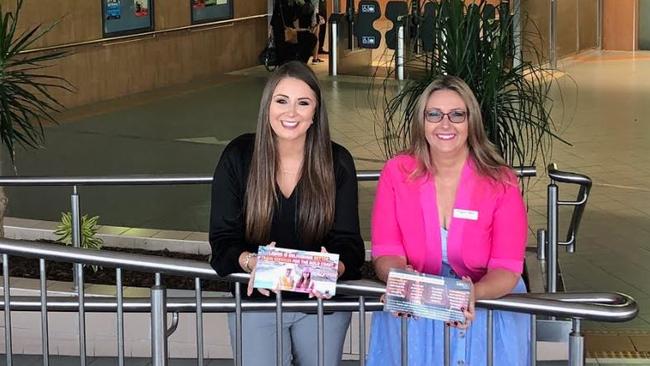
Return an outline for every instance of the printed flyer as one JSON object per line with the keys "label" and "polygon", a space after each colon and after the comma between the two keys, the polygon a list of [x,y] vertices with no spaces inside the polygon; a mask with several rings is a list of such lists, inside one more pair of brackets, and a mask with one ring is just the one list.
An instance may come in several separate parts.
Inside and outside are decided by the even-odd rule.
{"label": "printed flyer", "polygon": [[467,306],[470,295],[470,285],[460,279],[437,276],[402,270],[393,269],[389,273],[386,288],[386,293],[384,311],[399,312],[405,312],[420,317],[444,321],[465,321],[465,316],[460,309]]}
{"label": "printed flyer", "polygon": [[257,263],[255,273],[254,288],[260,288],[305,293],[317,292],[329,296],[335,296],[339,254],[302,251],[283,248],[260,246],[258,250]]}

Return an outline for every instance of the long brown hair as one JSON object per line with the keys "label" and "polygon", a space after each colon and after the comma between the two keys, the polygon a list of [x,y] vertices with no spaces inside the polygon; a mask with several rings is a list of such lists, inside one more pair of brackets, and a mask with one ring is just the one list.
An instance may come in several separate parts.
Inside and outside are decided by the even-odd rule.
{"label": "long brown hair", "polygon": [[425,122],[424,114],[429,97],[438,90],[450,90],[455,92],[460,96],[467,108],[468,136],[467,142],[469,149],[470,156],[473,160],[479,173],[498,181],[503,179],[504,167],[508,167],[494,145],[488,139],[484,129],[480,106],[474,94],[468,85],[461,79],[455,76],[443,76],[430,83],[419,98],[416,109],[411,118],[411,143],[406,153],[414,156],[418,162],[416,170],[412,172],[411,177],[419,177],[425,174],[435,174],[435,168],[431,159],[430,150],[425,133]]}
{"label": "long brown hair", "polygon": [[326,109],[317,77],[309,67],[302,63],[296,61],[285,64],[278,68],[267,82],[262,95],[256,131],[254,151],[247,183],[245,201],[245,235],[248,242],[266,244],[269,240],[274,208],[278,201],[278,192],[276,188],[276,175],[279,164],[275,135],[270,125],[269,110],[273,94],[280,81],[286,78],[294,78],[305,82],[315,94],[317,103],[313,123],[307,131],[301,176],[296,188],[300,205],[297,208],[300,239],[307,244],[313,244],[322,241],[333,225],[335,200],[335,182],[332,149]]}

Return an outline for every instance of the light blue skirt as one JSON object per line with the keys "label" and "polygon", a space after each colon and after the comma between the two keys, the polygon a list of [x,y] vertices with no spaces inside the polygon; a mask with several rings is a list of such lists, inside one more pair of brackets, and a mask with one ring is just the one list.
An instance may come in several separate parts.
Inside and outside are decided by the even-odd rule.
{"label": "light blue skirt", "polygon": [[[493,311],[494,366],[522,366],[530,364],[530,315],[503,311]],[[408,319],[408,344],[409,366],[444,365],[444,322],[427,319]],[[401,364],[401,319],[387,312],[374,312],[372,320],[367,366],[397,366]],[[465,365],[478,366],[487,364],[487,311],[477,307],[475,319],[468,330],[451,329],[450,357],[451,365]],[[523,293],[527,292],[521,278],[512,293]],[[451,268],[445,264],[442,271],[444,276],[451,277]]]}

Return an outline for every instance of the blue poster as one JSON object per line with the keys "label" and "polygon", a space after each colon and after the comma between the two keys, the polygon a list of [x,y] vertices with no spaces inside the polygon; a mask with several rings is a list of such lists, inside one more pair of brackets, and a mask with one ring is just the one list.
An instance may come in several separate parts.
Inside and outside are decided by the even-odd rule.
{"label": "blue poster", "polygon": [[107,0],[106,7],[106,19],[109,20],[116,19],[120,19],[121,17],[121,7],[120,0]]}

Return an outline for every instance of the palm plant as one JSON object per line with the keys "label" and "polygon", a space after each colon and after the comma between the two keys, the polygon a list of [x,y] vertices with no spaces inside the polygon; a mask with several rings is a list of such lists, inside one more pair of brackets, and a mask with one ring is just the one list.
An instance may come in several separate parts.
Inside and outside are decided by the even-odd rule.
{"label": "palm plant", "polygon": [[[405,148],[408,142],[413,115],[418,98],[430,82],[441,75],[454,75],[464,79],[474,92],[480,104],[485,127],[489,138],[500,150],[509,165],[534,165],[539,154],[543,156],[549,152],[553,138],[559,139],[550,113],[552,101],[549,95],[553,81],[552,70],[544,66],[533,42],[526,45],[526,52],[538,58],[535,63],[525,60],[514,52],[512,31],[514,23],[508,3],[504,2],[496,8],[483,1],[473,4],[467,4],[462,0],[442,0],[431,3],[434,11],[432,24],[427,27],[433,30],[432,44],[424,45],[432,51],[422,55],[410,56],[405,62],[411,78],[394,91],[392,82],[385,80],[383,86],[381,137],[385,154],[389,157]],[[500,18],[495,20],[497,11]]]}
{"label": "palm plant", "polygon": [[[56,23],[45,27],[40,24],[18,33],[18,26],[23,0],[16,0],[15,11],[5,11],[0,4],[0,139],[7,149],[15,172],[15,157],[16,145],[31,148],[39,148],[44,138],[43,122],[56,122],[52,114],[63,107],[51,93],[51,89],[71,90],[70,84],[63,78],[47,74],[43,71],[49,63],[64,56],[65,52],[27,52],[31,47],[54,27]],[[0,186],[0,236],[4,236],[2,222],[7,202],[4,189]]]}

